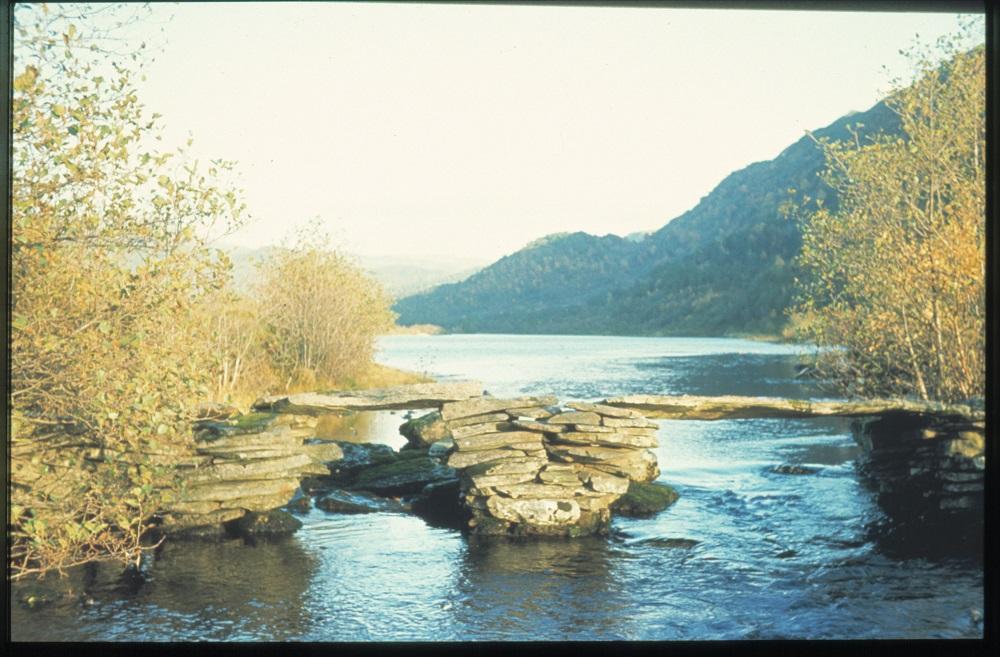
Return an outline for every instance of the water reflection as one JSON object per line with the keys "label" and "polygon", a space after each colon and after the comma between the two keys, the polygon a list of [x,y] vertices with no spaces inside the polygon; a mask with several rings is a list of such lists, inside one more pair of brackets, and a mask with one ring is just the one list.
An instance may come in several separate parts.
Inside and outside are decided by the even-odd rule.
{"label": "water reflection", "polygon": [[628,622],[615,613],[627,600],[621,583],[613,577],[611,564],[614,548],[605,538],[591,537],[579,539],[512,539],[504,537],[470,537],[462,556],[457,592],[460,603],[455,606],[453,613],[457,625],[466,627],[472,636],[501,639],[516,636],[527,638],[565,639],[624,638],[623,624]]}
{"label": "water reflection", "polygon": [[456,569],[463,546],[461,535],[454,531],[430,528],[417,517],[384,513],[344,516],[313,510],[304,519],[305,525],[297,536],[320,562],[320,576],[313,579],[306,594],[307,604],[316,621],[300,638],[304,640],[324,641],[361,640],[446,640],[455,637],[449,613],[456,584]]}
{"label": "water reflection", "polygon": [[328,440],[352,442],[369,442],[389,444],[397,448],[406,442],[399,432],[399,426],[407,420],[405,411],[360,411],[339,416],[330,414],[321,417],[315,431],[315,437]]}
{"label": "water reflection", "polygon": [[23,616],[28,623],[16,625],[15,640],[32,641],[80,638],[86,640],[141,641],[212,640],[216,641],[285,640],[302,635],[312,623],[309,609],[303,603],[303,596],[316,573],[317,561],[292,538],[249,546],[238,540],[219,543],[183,542],[167,545],[145,569],[146,582],[130,592],[106,576],[90,580],[84,604],[46,610],[45,625],[39,625],[31,613],[15,607],[13,619]]}
{"label": "water reflection", "polygon": [[[184,615],[201,613],[205,607],[220,607],[222,619],[236,624],[253,623],[255,634],[263,629],[263,634],[280,638],[301,632],[308,622],[308,616],[302,605],[302,598],[319,564],[314,556],[305,551],[295,538],[258,542],[252,546],[237,540],[215,544],[187,543],[168,544],[157,558],[149,588],[149,601],[165,611]],[[198,585],[199,596],[190,596],[191,584]],[[261,618],[260,609],[267,609],[266,618]],[[273,634],[266,629],[273,625]]]}

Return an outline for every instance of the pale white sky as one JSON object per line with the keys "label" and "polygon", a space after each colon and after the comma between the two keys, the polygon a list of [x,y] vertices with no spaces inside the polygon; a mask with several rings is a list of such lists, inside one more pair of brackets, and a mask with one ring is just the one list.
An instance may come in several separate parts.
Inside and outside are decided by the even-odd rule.
{"label": "pale white sky", "polygon": [[868,109],[908,66],[899,52],[918,34],[930,40],[957,27],[955,15],[934,14],[355,4],[194,4],[153,7],[158,17],[175,16],[164,26],[165,48],[150,67],[140,94],[150,110],[164,114],[167,142],[194,135],[196,156],[237,160],[253,221],[230,241],[252,247],[279,242],[291,226],[318,215],[345,248],[362,255],[464,256],[490,261],[551,232],[580,230],[600,234],[655,229],[691,207],[731,171],[774,156],[808,130],[821,127],[849,111]]}

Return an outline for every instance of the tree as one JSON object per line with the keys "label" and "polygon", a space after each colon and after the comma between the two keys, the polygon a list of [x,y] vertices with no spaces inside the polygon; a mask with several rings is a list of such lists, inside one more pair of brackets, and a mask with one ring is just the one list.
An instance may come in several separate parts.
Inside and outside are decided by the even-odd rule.
{"label": "tree", "polygon": [[280,373],[286,390],[295,385],[313,386],[317,383],[342,383],[357,375],[373,361],[375,336],[391,326],[395,317],[389,309],[390,300],[380,285],[332,247],[330,240],[315,222],[300,230],[289,245],[274,252],[262,267],[262,281],[258,294],[267,337],[266,348],[276,371]]}
{"label": "tree", "polygon": [[196,312],[224,282],[227,263],[209,248],[210,235],[238,226],[245,212],[237,191],[223,181],[231,164],[216,161],[204,173],[181,152],[162,152],[152,147],[158,116],[148,117],[136,94],[137,61],[125,65],[105,56],[115,28],[114,12],[132,8],[19,5],[15,11],[16,38],[13,101],[11,416],[11,569],[14,578],[110,556],[134,563],[142,551],[151,513],[175,493],[179,482],[171,463],[189,447],[192,410],[211,384],[211,334]]}
{"label": "tree", "polygon": [[899,115],[903,135],[823,144],[827,165],[823,178],[836,192],[840,203],[836,212],[821,207],[806,220],[800,262],[805,273],[797,313],[802,336],[820,346],[819,366],[845,393],[852,396],[915,396],[952,402],[984,394],[985,300],[985,102],[984,47],[962,49],[958,37],[937,44],[949,56],[940,64],[923,51],[913,51],[918,73],[915,82],[892,93],[886,103]]}

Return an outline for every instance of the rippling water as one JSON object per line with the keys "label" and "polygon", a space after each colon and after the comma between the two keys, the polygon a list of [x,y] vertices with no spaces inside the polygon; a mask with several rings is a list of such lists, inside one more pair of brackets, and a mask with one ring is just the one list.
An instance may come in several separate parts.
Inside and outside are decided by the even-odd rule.
{"label": "rippling water", "polygon": [[[170,543],[145,568],[146,584],[129,589],[100,569],[73,582],[88,593],[84,601],[31,610],[13,604],[13,640],[209,640],[224,641],[685,639],[982,637],[982,566],[977,560],[960,556],[930,558],[916,545],[902,553],[882,547],[866,528],[883,513],[855,473],[856,449],[843,420],[660,421],[658,455],[664,480],[681,492],[680,501],[654,519],[615,519],[613,537],[566,540],[477,539],[429,526],[416,517],[385,513],[346,517],[312,509],[296,536],[272,543]],[[596,398],[633,392],[823,397],[810,383],[794,380],[795,347],[725,339],[459,335],[388,337],[380,343],[380,362],[446,379],[475,378],[492,394],[553,393],[563,400]],[[374,414],[363,425],[371,440],[399,447],[404,441],[395,431],[404,418],[395,412]],[[781,475],[770,470],[779,463],[807,464],[819,470],[813,475]]]}

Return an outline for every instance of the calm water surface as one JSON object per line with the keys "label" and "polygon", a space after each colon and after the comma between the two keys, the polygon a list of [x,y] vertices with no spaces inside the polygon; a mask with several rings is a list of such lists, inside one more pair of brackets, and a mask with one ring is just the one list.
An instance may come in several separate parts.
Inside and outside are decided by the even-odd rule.
{"label": "calm water surface", "polygon": [[[663,480],[682,494],[675,505],[652,520],[615,519],[613,537],[569,540],[476,539],[428,526],[418,518],[396,514],[332,515],[315,509],[301,517],[305,526],[290,539],[258,545],[182,543],[169,545],[144,567],[148,582],[132,590],[100,572],[84,584],[90,600],[32,610],[12,605],[14,640],[244,641],[637,639],[896,638],[982,637],[982,565],[975,558],[922,556],[918,544],[906,551],[881,545],[866,528],[883,517],[872,492],[857,479],[854,462],[857,452],[844,420],[660,421],[658,454]],[[493,395],[554,393],[563,401],[635,393],[745,394],[813,398],[825,396],[811,384],[794,380],[795,347],[727,339],[456,335],[386,337],[380,343],[380,362],[446,379],[474,378]],[[371,440],[400,447],[401,412],[373,414],[365,426]],[[774,474],[769,468],[781,463],[809,464],[819,472],[802,476]]]}

